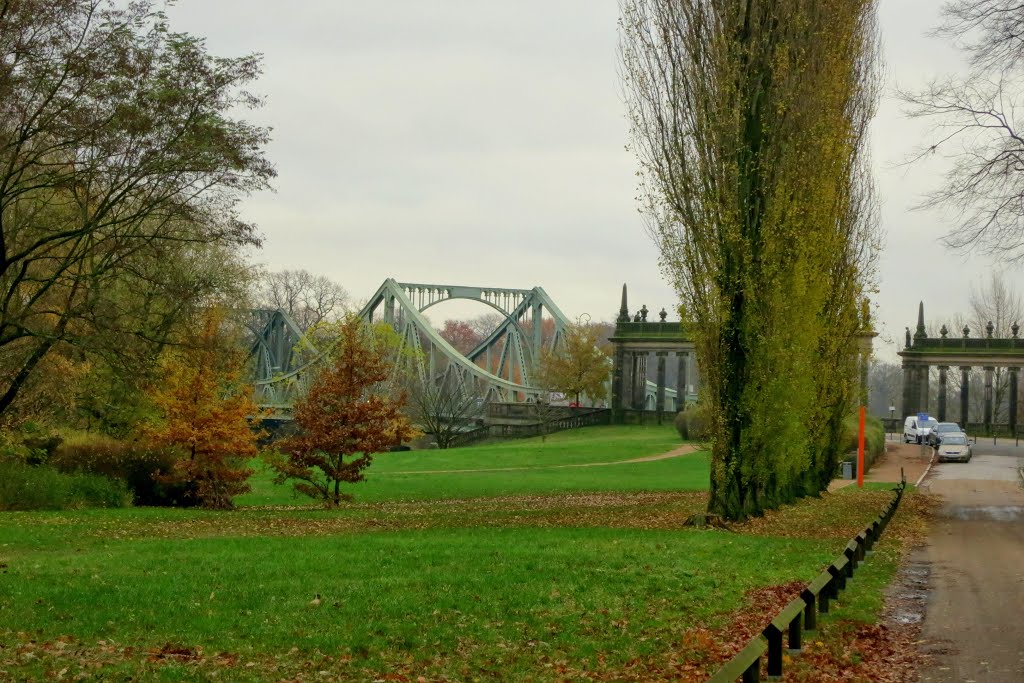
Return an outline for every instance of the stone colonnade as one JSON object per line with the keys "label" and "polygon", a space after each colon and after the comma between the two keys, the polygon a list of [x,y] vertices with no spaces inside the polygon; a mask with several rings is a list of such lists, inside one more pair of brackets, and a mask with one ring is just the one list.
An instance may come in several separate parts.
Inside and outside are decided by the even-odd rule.
{"label": "stone colonnade", "polygon": [[[987,432],[992,427],[994,411],[994,377],[997,367],[1004,367],[1008,371],[1009,427],[1012,432],[1016,432],[1018,407],[1018,387],[1020,367],[994,364],[972,365],[955,365],[947,360],[940,364],[935,364],[939,372],[936,413],[937,421],[946,421],[948,413],[948,378],[950,370],[960,371],[959,413],[962,426],[966,428],[968,420],[970,401],[969,393],[971,372],[974,367],[979,367],[984,371],[983,424]],[[931,364],[926,362],[905,361],[903,365],[903,414],[908,415],[924,412],[930,412],[929,399],[929,380]]]}
{"label": "stone colonnade", "polygon": [[[614,346],[611,407],[613,421],[618,423],[644,420],[648,411],[654,412],[660,424],[665,412],[680,410],[688,395],[692,395],[697,384],[697,371],[693,343],[684,332],[681,322],[667,322],[667,312],[663,308],[658,314],[659,321],[647,321],[649,311],[645,305],[631,315],[628,309],[626,284],[622,289],[621,304],[614,335],[609,339]],[[647,373],[652,356],[657,364],[654,405],[649,407]],[[678,358],[678,370],[673,382],[667,376],[667,362],[670,354]],[[667,391],[673,384],[676,390],[675,405],[667,405]]]}
{"label": "stone colonnade", "polygon": [[994,412],[994,376],[997,368],[1007,368],[1009,377],[1009,427],[1015,434],[1017,427],[1018,381],[1019,370],[1024,364],[1024,341],[1019,337],[1020,327],[1015,321],[1010,328],[1011,337],[996,337],[994,324],[990,320],[984,327],[984,336],[972,336],[968,325],[955,333],[942,324],[937,338],[928,336],[924,320],[924,307],[920,302],[915,333],[906,327],[905,346],[898,354],[903,360],[903,415],[929,412],[929,376],[931,367],[938,367],[939,381],[936,416],[939,421],[946,421],[948,396],[947,383],[950,370],[960,371],[960,418],[963,427],[968,428],[970,380],[972,369],[980,368],[984,371],[983,424],[987,434],[991,430]]}
{"label": "stone colonnade", "polygon": [[[687,397],[696,393],[698,374],[694,354],[689,351],[662,351],[628,350],[617,344],[615,355],[612,391],[612,409],[627,410],[654,410],[659,414],[666,410],[674,412],[682,409]],[[653,406],[649,405],[647,380],[648,366],[653,357],[657,365],[656,376],[656,390]],[[676,375],[673,379],[667,376],[667,360],[670,355],[676,356],[678,362]],[[666,395],[666,390],[674,388],[676,395],[674,403]]]}

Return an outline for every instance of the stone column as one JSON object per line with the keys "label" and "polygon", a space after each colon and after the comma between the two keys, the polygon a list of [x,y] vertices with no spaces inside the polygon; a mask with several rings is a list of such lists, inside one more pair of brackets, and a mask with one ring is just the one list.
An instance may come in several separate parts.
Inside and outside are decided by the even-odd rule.
{"label": "stone column", "polygon": [[699,394],[699,385],[700,381],[699,372],[699,368],[696,361],[696,354],[690,354],[689,358],[690,362],[690,368],[689,372],[690,376],[690,383],[693,387],[695,393]]}
{"label": "stone column", "polygon": [[649,354],[645,352],[639,356],[638,390],[639,394],[639,399],[638,403],[641,410],[647,411],[646,402],[647,372],[648,358]]}
{"label": "stone column", "polygon": [[937,408],[939,421],[946,421],[947,417],[947,376],[948,366],[939,366],[939,383],[938,404]]}
{"label": "stone column", "polygon": [[966,432],[969,419],[969,384],[971,367],[967,366],[961,366],[960,411],[960,425]]}
{"label": "stone column", "polygon": [[627,369],[628,367],[626,382],[624,386],[625,406],[626,409],[635,409],[635,397],[636,399],[635,379],[638,361],[636,352],[631,351],[627,353]]}
{"label": "stone column", "polygon": [[[647,353],[634,352],[633,399],[633,408],[642,411],[646,410],[646,375]],[[644,417],[641,414],[641,423]]]}
{"label": "stone column", "polygon": [[676,352],[678,362],[676,387],[677,395],[677,411],[682,410],[685,406],[686,399],[688,394],[687,384],[687,367],[689,360],[689,354],[686,352]]}
{"label": "stone column", "polygon": [[616,343],[614,352],[613,365],[611,406],[612,410],[613,421],[617,422],[621,422],[621,412],[624,407],[623,403],[624,395],[625,353],[620,343]]}
{"label": "stone column", "polygon": [[665,392],[666,370],[666,360],[667,352],[656,352],[657,362],[657,384],[656,403],[655,407],[657,414],[657,424],[662,424],[662,414],[665,409]]}
{"label": "stone column", "polygon": [[986,435],[991,433],[993,410],[993,379],[994,367],[989,366],[984,368],[985,373],[984,396],[984,423]]}
{"label": "stone column", "polygon": [[1016,435],[1017,425],[1018,393],[1018,374],[1019,368],[1014,367],[1008,369],[1009,373],[1009,425],[1012,434]]}
{"label": "stone column", "polygon": [[918,411],[917,401],[918,393],[916,389],[915,382],[917,375],[916,368],[904,362],[903,367],[903,390],[902,413],[905,416],[916,414]]}
{"label": "stone column", "polygon": [[930,366],[926,365],[922,365],[918,369],[919,376],[918,380],[919,400],[918,398],[919,412],[928,412],[929,408],[929,395],[928,391],[929,381],[929,374]]}

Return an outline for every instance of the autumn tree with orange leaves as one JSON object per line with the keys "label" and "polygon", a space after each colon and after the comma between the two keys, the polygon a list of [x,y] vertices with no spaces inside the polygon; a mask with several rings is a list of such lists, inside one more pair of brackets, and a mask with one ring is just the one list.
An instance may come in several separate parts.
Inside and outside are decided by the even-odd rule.
{"label": "autumn tree with orange leaves", "polygon": [[300,433],[281,442],[280,447],[284,455],[271,464],[278,471],[277,484],[294,479],[293,486],[298,492],[336,506],[352,497],[341,492],[341,483],[355,483],[364,480],[363,470],[371,464],[373,455],[418,435],[401,409],[406,398],[388,390],[386,385],[392,374],[397,347],[395,335],[391,327],[368,325],[354,315],[350,315],[338,324],[330,365],[322,370],[303,399],[296,403],[293,419]]}
{"label": "autumn tree with orange leaves", "polygon": [[252,429],[250,422],[259,412],[243,375],[244,357],[241,350],[223,330],[224,314],[218,309],[212,309],[203,316],[201,333],[188,347],[165,354],[161,362],[161,379],[151,392],[151,399],[163,418],[145,427],[143,433],[155,447],[173,449],[179,456],[172,471],[163,475],[169,481],[184,482],[194,487],[194,494],[203,507],[228,510],[233,507],[232,497],[250,491],[247,481],[252,472],[245,463],[257,453],[258,432]]}

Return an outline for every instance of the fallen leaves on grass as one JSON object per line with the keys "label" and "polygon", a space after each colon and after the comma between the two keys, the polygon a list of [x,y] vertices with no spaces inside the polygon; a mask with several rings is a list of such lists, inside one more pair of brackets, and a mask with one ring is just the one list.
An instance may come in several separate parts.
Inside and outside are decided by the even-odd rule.
{"label": "fallen leaves on grass", "polygon": [[213,538],[231,536],[318,536],[375,531],[481,527],[592,527],[654,529],[678,529],[688,516],[706,508],[707,494],[702,492],[653,493],[604,493],[486,498],[457,500],[356,504],[335,510],[313,508],[281,509],[252,508],[229,513],[188,512],[167,517],[115,518],[108,524],[100,523],[82,527],[83,535],[105,540]]}
{"label": "fallen leaves on grass", "polygon": [[[38,644],[27,634],[0,631],[0,678],[26,673],[22,678],[77,677],[122,664],[139,669],[177,665],[200,679],[224,666],[257,671],[268,680],[348,680],[443,681],[501,677],[508,666],[529,662],[534,680],[647,681],[703,681],[754,637],[803,587],[802,582],[751,590],[742,609],[721,619],[722,627],[699,625],[683,630],[662,651],[627,661],[597,654],[584,661],[572,661],[561,653],[540,651],[544,643],[524,638],[480,657],[481,642],[460,643],[458,652],[440,656],[425,653],[377,653],[386,660],[387,669],[374,668],[361,657],[294,650],[287,653],[258,653],[241,661],[231,653],[205,654],[201,647],[168,644],[154,649],[135,649],[106,641],[87,643],[65,638]],[[234,536],[297,536],[448,527],[585,526],[649,529],[681,529],[683,520],[706,506],[706,494],[690,493],[602,493],[355,505],[340,511],[257,509],[228,514],[184,514],[173,517],[118,519],[117,530],[98,525],[89,532],[100,538],[184,538]],[[787,681],[857,680],[884,683],[905,680],[896,674],[916,654],[909,631],[891,626],[840,622],[823,628],[801,655],[787,663]],[[886,491],[849,492],[812,497],[732,528],[739,533],[846,541],[873,519],[893,495]],[[906,547],[924,537],[926,518],[935,501],[919,493],[905,495],[901,508],[885,535]],[[460,669],[456,662],[474,661],[473,667]]]}
{"label": "fallen leaves on grass", "polygon": [[833,493],[824,493],[819,497],[808,497],[794,504],[766,512],[764,516],[750,519],[733,527],[737,532],[765,536],[834,539],[851,539],[874,519],[895,495],[890,491],[859,491],[842,489]]}
{"label": "fallen leaves on grass", "polygon": [[807,644],[800,654],[787,663],[782,680],[795,683],[838,683],[842,681],[869,683],[902,683],[917,680],[917,666],[919,659],[913,631],[910,627],[881,624],[858,624],[842,621],[825,627],[816,640]]}
{"label": "fallen leaves on grass", "polygon": [[147,661],[151,662],[168,661],[166,660],[187,662],[188,661],[197,661],[203,659],[203,650],[201,647],[191,648],[168,643],[159,648],[152,648],[147,651],[148,653]]}

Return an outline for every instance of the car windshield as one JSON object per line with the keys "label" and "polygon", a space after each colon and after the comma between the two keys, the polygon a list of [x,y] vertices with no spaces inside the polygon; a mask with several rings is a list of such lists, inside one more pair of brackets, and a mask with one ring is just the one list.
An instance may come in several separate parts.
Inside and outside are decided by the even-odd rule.
{"label": "car windshield", "polygon": [[951,445],[966,445],[966,438],[961,434],[953,434],[944,438],[942,442],[942,446]]}
{"label": "car windshield", "polygon": [[951,423],[940,423],[936,429],[940,432],[957,432],[961,431],[958,424]]}

